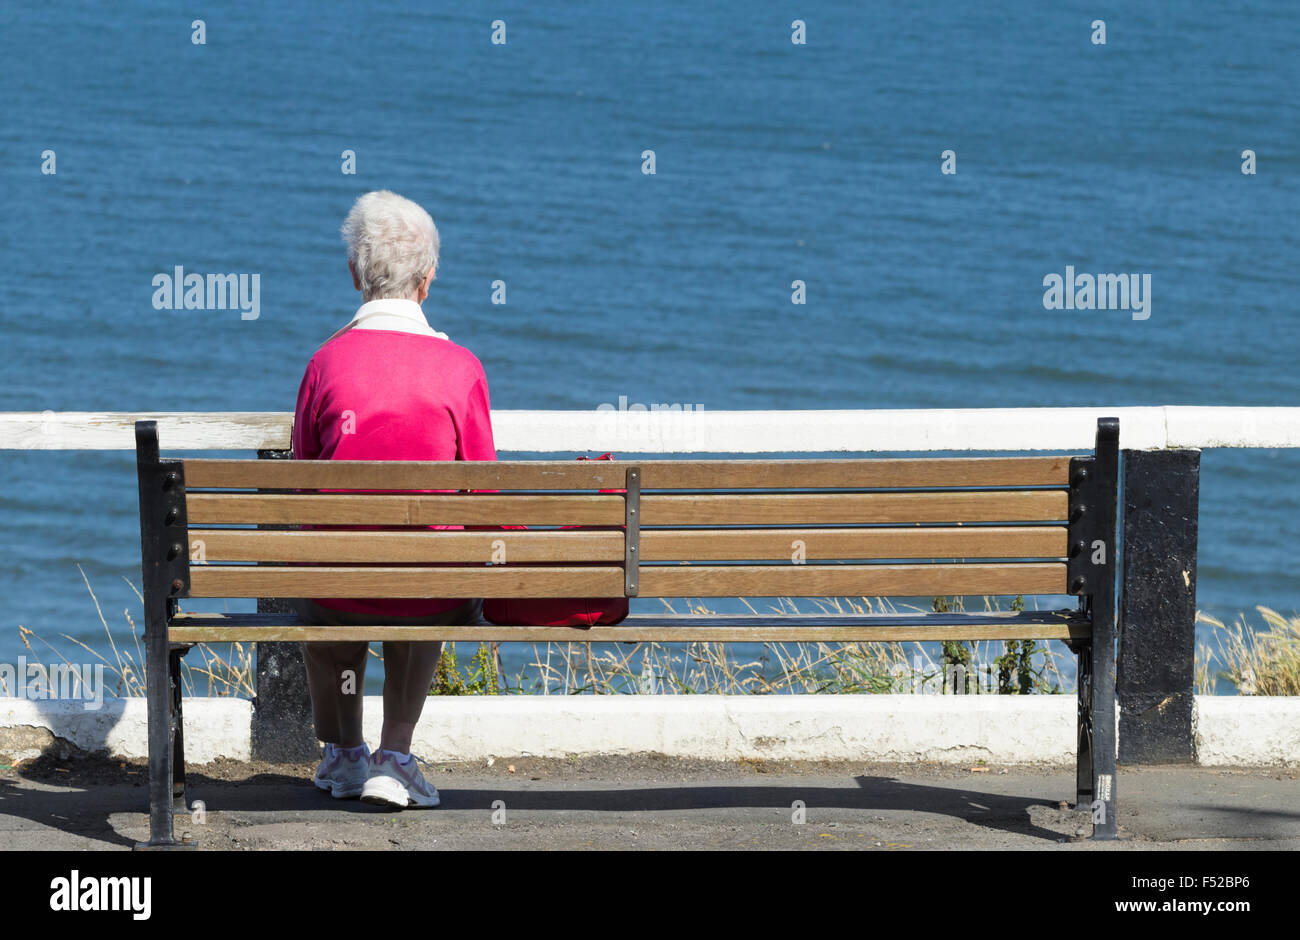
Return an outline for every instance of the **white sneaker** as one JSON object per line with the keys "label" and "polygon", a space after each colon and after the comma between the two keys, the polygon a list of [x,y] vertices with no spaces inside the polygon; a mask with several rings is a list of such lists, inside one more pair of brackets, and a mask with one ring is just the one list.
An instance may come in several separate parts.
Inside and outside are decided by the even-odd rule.
{"label": "white sneaker", "polygon": [[349,755],[348,751],[331,743],[326,744],[324,756],[314,775],[313,782],[319,789],[329,791],[335,799],[355,798],[360,796],[369,773],[372,756],[367,746],[363,742],[360,754]]}
{"label": "white sneaker", "polygon": [[422,777],[416,758],[409,754],[406,763],[399,763],[397,755],[390,751],[382,751],[372,756],[368,776],[361,791],[360,797],[363,802],[394,808],[404,809],[410,806],[422,808],[437,807],[440,802],[438,791]]}

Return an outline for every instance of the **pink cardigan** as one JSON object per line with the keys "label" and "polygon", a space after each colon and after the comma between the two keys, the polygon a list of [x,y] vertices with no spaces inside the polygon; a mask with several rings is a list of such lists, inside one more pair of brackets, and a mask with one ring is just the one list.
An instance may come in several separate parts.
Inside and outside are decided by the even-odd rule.
{"label": "pink cardigan", "polygon": [[[480,361],[468,350],[446,339],[405,332],[374,329],[351,329],[327,341],[310,360],[299,390],[293,433],[293,451],[296,459],[397,460],[496,460],[487,383]],[[464,599],[316,599],[319,605],[349,612],[387,616],[421,616],[443,612],[464,603]]]}

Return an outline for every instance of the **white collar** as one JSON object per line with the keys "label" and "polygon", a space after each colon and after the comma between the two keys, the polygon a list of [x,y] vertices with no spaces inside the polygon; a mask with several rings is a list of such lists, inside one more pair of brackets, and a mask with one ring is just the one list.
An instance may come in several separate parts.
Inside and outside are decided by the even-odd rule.
{"label": "white collar", "polygon": [[392,298],[380,298],[365,303],[359,308],[351,321],[332,336],[331,340],[352,329],[368,329],[404,332],[444,339],[449,339],[447,334],[433,330],[429,325],[419,304],[408,299]]}
{"label": "white collar", "polygon": [[350,324],[351,327],[366,329],[383,329],[417,333],[448,339],[447,335],[431,329],[419,304],[408,299],[392,298],[381,298],[364,303],[358,310]]}

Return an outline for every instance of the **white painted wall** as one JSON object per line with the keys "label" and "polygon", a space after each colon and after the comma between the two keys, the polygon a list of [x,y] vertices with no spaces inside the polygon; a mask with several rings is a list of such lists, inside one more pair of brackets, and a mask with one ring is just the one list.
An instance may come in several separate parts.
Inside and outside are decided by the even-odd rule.
{"label": "white painted wall", "polygon": [[[81,700],[33,700],[0,696],[0,752],[19,760],[37,755],[6,750],[15,735],[5,733],[7,729],[44,729],[88,752],[104,750],[114,757],[137,758],[148,757],[146,700],[142,697],[106,699],[98,709],[90,710]],[[184,743],[187,761],[199,764],[222,758],[248,760],[250,756],[252,705],[249,700],[213,697],[184,700],[183,707],[186,720]]]}
{"label": "white painted wall", "polygon": [[[718,760],[747,758],[905,762],[926,761],[967,764],[980,759],[999,764],[1067,764],[1075,760],[1075,696],[664,696],[556,696],[440,697],[429,700],[412,749],[427,761],[480,760],[495,757],[653,753]],[[1300,697],[1196,697],[1195,725],[1200,764],[1212,766],[1300,766]],[[0,697],[0,752],[19,759],[36,755],[14,747],[15,729],[44,729],[87,750],[105,749],[115,757],[140,758],[148,756],[144,699],[109,700],[100,711],[88,711],[78,701],[33,701]],[[199,765],[221,757],[249,760],[251,707],[248,701],[225,698],[186,699],[186,760]],[[365,733],[377,745],[383,698],[367,695]]]}
{"label": "white painted wall", "polygon": [[1197,696],[1194,714],[1194,727],[1200,764],[1212,766],[1249,765],[1267,766],[1300,764],[1300,697],[1253,696],[1245,697]]}
{"label": "white painted wall", "polygon": [[[412,749],[431,760],[478,760],[496,756],[562,757],[570,753],[613,754],[654,753],[702,759],[842,760],[971,762],[982,759],[1008,763],[1055,763],[1073,761],[1077,707],[1074,697],[969,696],[955,707],[952,697],[899,695],[841,696],[667,696],[548,696],[438,699],[427,707]],[[379,715],[367,720],[367,734],[378,737]]]}

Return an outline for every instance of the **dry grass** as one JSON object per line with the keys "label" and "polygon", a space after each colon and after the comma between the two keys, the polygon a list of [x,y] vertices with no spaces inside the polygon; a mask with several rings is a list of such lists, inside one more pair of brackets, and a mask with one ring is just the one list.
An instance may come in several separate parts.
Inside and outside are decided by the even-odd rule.
{"label": "dry grass", "polygon": [[[505,692],[540,694],[827,694],[906,693],[922,690],[942,691],[944,670],[931,651],[919,643],[763,643],[763,654],[746,662],[734,659],[729,644],[695,642],[671,646],[655,641],[598,649],[580,643],[533,645],[534,658],[521,672],[510,678],[499,668]],[[768,612],[775,615],[873,613],[897,612],[886,600],[860,597],[808,600],[817,610],[800,610],[794,600],[782,597]],[[1034,690],[1047,693],[1066,691],[1056,650],[1045,648],[1037,653]],[[986,642],[973,649],[973,662],[991,664],[1002,651],[1002,644]],[[970,691],[996,689],[996,677],[985,675],[981,681],[968,682]],[[685,613],[703,616],[715,613],[699,602],[687,600]],[[679,612],[665,599],[666,613]],[[995,609],[987,598],[986,608]],[[742,598],[752,612],[759,613]]]}
{"label": "dry grass", "polygon": [[[191,696],[231,696],[252,698],[255,694],[255,644],[234,643],[229,657],[224,657],[205,644],[199,644],[182,660],[181,677],[184,694]],[[109,626],[101,606],[83,570],[78,566],[107,638],[109,656],[104,655],[83,642],[65,633],[58,636],[86,652],[99,664],[103,664],[105,680],[113,685],[104,689],[104,695],[118,697],[141,696],[145,694],[144,652],[141,645],[142,636],[129,610],[123,609],[123,616],[130,632],[120,646]],[[32,642],[48,649],[54,658],[80,674],[85,663],[74,663],[50,642],[21,624],[18,628],[22,643],[40,665],[42,656]],[[123,579],[142,602],[143,598],[138,590],[128,579]],[[93,677],[85,676],[81,681],[86,684]],[[200,662],[190,661],[197,653]],[[7,694],[13,694],[10,690],[0,689]]]}
{"label": "dry grass", "polygon": [[[943,692],[944,666],[932,649],[917,643],[766,643],[758,657],[737,661],[732,644],[698,642],[669,645],[652,641],[632,644],[556,643],[533,647],[533,659],[514,675],[505,674],[497,644],[484,645],[462,675],[455,673],[451,694],[838,694]],[[1286,618],[1271,609],[1258,607],[1268,629],[1253,632],[1243,615],[1230,627],[1209,615],[1198,613],[1198,621],[1216,628],[1217,657],[1227,668],[1213,673],[1211,646],[1201,645],[1197,650],[1196,691],[1213,695],[1216,676],[1232,683],[1242,695],[1300,695],[1300,616]],[[182,662],[182,684],[186,696],[255,696],[255,644],[234,643],[225,657],[204,643],[196,646]],[[141,634],[129,610],[122,610],[128,632],[119,643],[83,570],[82,576],[107,638],[108,656],[66,633],[58,636],[86,652],[104,667],[108,697],[144,695],[144,657]],[[806,599],[802,611],[793,599],[781,598],[765,612],[775,615],[892,613],[898,610],[886,600],[861,597]],[[1049,694],[1074,691],[1060,668],[1073,655],[1056,644],[1033,651],[1032,691]],[[20,639],[39,664],[38,645],[75,671],[81,669],[51,643],[24,626],[19,626]],[[1004,649],[1000,642],[983,642],[971,649],[972,662],[991,665]],[[975,677],[969,691],[997,692],[997,681],[986,674]],[[704,616],[715,613],[698,601],[687,600],[685,613]],[[12,693],[0,676],[0,695]],[[985,610],[997,609],[989,598],[982,599]],[[678,613],[673,604],[663,601],[668,613]]]}
{"label": "dry grass", "polygon": [[[1300,696],[1300,616],[1285,617],[1272,609],[1260,606],[1256,608],[1263,618],[1266,629],[1256,631],[1250,628],[1243,613],[1230,627],[1208,614],[1198,613],[1197,620],[1214,628],[1216,650],[1204,644],[1197,651],[1196,685],[1198,694],[1213,694],[1216,676],[1230,683],[1243,695]],[[1212,651],[1225,668],[1212,673],[1210,664]]]}

